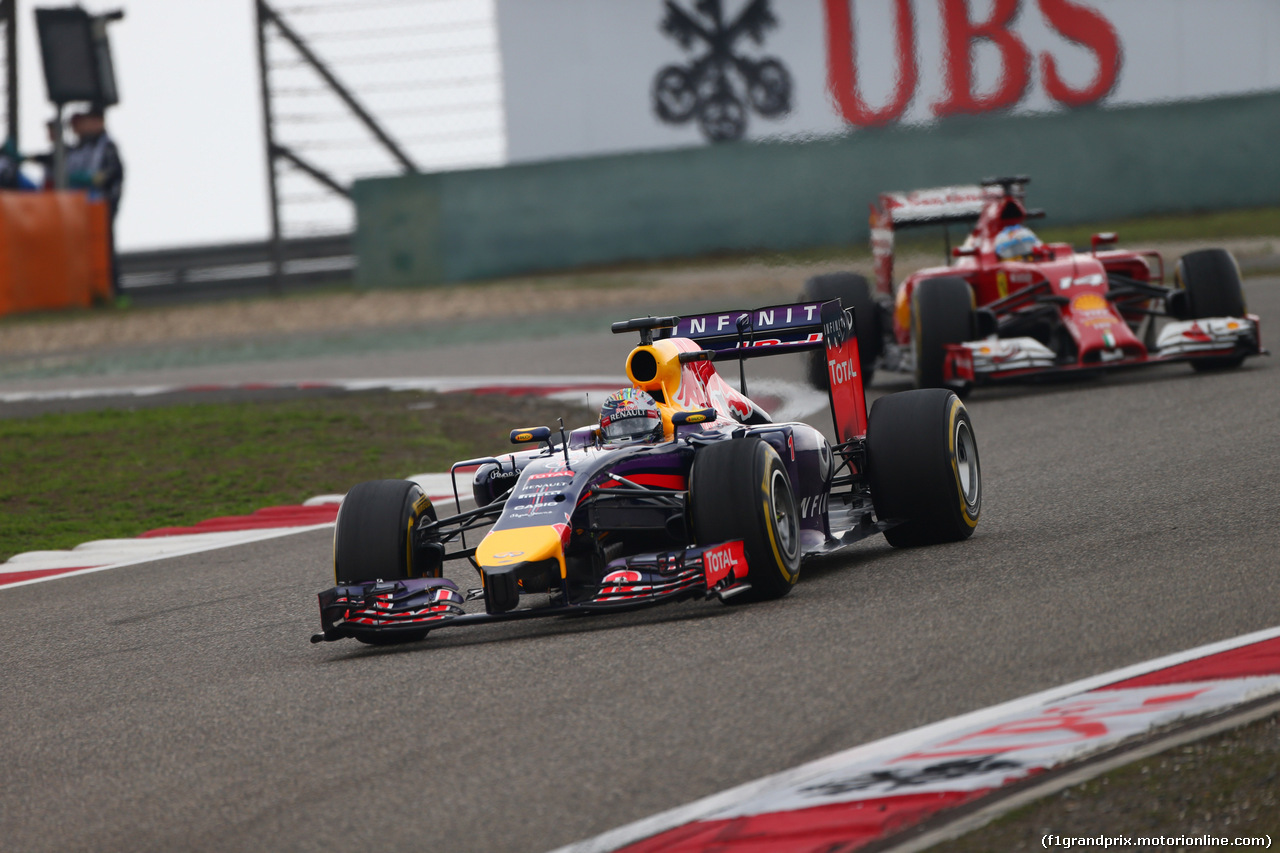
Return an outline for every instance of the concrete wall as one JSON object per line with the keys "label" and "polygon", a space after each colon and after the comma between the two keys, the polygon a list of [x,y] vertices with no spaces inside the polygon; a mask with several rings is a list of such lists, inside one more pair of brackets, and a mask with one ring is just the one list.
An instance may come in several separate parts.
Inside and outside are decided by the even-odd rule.
{"label": "concrete wall", "polygon": [[841,138],[796,142],[744,143],[359,181],[356,185],[358,282],[363,287],[415,286],[622,261],[688,256],[720,251],[783,250],[866,241],[868,207],[879,192],[972,182],[993,174],[1031,174],[1030,205],[1047,208],[1050,222],[1060,224],[1151,214],[1280,204],[1280,92],[1236,98],[1124,109],[1086,109],[1048,116],[959,118],[920,128],[867,129]]}

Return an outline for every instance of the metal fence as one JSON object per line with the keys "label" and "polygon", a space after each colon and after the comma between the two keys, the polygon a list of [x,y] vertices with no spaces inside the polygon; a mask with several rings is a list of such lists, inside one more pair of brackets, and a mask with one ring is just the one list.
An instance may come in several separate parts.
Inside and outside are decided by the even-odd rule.
{"label": "metal fence", "polygon": [[273,244],[267,241],[155,250],[124,253],[119,256],[122,294],[139,301],[181,301],[274,294],[350,284],[355,264],[350,235],[342,234],[284,241],[282,245],[283,264],[279,279],[274,276]]}
{"label": "metal fence", "polygon": [[499,57],[493,0],[256,0],[265,127],[278,232],[284,239],[352,231],[355,214],[346,193],[355,179],[368,176],[496,164],[505,156]]}

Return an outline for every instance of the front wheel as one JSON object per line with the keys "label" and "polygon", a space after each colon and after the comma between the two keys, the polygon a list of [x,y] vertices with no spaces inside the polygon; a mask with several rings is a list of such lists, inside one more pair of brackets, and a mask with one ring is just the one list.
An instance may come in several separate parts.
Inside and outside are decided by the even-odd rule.
{"label": "front wheel", "polygon": [[973,340],[975,336],[975,311],[972,290],[964,279],[956,277],[928,278],[916,284],[912,296],[912,335],[915,358],[915,376],[917,388],[940,388],[944,386],[944,368],[947,345]]}
{"label": "front wheel", "polygon": [[979,520],[982,496],[981,474],[976,440],[967,410],[955,394],[943,389],[925,389],[888,395],[875,400],[868,418],[867,450],[869,483],[876,514],[880,520],[900,522],[883,533],[888,542],[896,548],[963,540],[972,534]]}
{"label": "front wheel", "polygon": [[743,540],[751,589],[732,598],[728,602],[768,600],[786,595],[798,580],[800,564],[800,518],[789,477],[777,452],[766,442],[755,436],[708,445],[698,451],[690,475],[689,487],[693,528],[697,544],[703,546],[736,540]]}
{"label": "front wheel", "polygon": [[335,578],[337,585],[357,584],[373,581],[389,581],[428,576],[440,577],[442,568],[438,556],[414,548],[412,532],[423,514],[435,519],[434,508],[419,486],[413,481],[388,479],[364,482],[353,487],[343,499],[336,521],[333,546]]}
{"label": "front wheel", "polygon": [[[1206,249],[1185,254],[1178,262],[1174,276],[1184,291],[1186,319],[1201,319],[1215,317],[1245,317],[1246,309],[1238,267],[1232,255],[1224,249]],[[1232,355],[1219,358],[1203,359],[1191,361],[1192,368],[1198,371],[1227,369],[1237,367],[1243,363],[1245,355]]]}

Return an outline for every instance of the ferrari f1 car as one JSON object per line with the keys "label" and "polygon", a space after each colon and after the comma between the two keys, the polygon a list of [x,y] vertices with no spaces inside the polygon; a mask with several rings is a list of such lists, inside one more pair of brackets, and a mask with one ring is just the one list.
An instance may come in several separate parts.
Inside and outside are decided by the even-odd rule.
{"label": "ferrari f1 car", "polygon": [[[361,483],[347,492],[336,520],[333,551],[336,586],[319,594],[322,629],[313,642],[352,638],[374,644],[414,641],[439,628],[490,621],[615,610],[693,597],[736,603],[777,598],[792,590],[806,558],[835,551],[877,533],[896,547],[965,540],[978,524],[983,493],[977,446],[969,415],[955,394],[938,388],[880,397],[867,416],[852,315],[835,300],[685,317],[650,317],[613,324],[614,333],[638,332],[640,340],[625,360],[630,386],[608,397],[598,423],[567,431],[543,426],[512,430],[511,441],[528,449],[454,464],[454,514],[442,516],[416,483],[397,479]],[[745,370],[738,390],[718,374],[715,364],[806,350],[821,351],[827,366],[835,444],[805,422],[777,423],[746,394]],[[480,587],[465,589],[443,574],[446,562],[467,559],[479,576]],[[458,497],[457,474],[469,471],[474,508],[464,510]],[[488,526],[477,545],[467,542]]]}
{"label": "ferrari f1 car", "polygon": [[[1164,260],[1158,252],[1116,250],[1116,233],[1094,234],[1089,251],[1077,251],[1067,244],[1043,244],[1025,224],[1045,213],[1025,207],[1026,177],[988,179],[980,185],[882,194],[870,217],[876,293],[861,275],[840,273],[810,278],[802,298],[841,298],[857,315],[864,379],[877,367],[913,373],[917,387],[948,387],[962,391],[975,384],[1086,373],[1180,361],[1200,370],[1237,367],[1249,356],[1261,354],[1259,318],[1247,312],[1236,261],[1222,248],[1184,254],[1175,267],[1172,284],[1165,284]],[[966,240],[953,250],[947,245],[948,265],[919,270],[893,289],[894,234],[905,228],[959,223],[973,226]],[[826,381],[819,370],[811,369],[811,381],[820,387]]]}

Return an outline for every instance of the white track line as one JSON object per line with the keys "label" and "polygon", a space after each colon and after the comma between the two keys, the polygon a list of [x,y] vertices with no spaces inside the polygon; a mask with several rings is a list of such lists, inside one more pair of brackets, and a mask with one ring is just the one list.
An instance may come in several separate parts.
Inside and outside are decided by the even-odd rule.
{"label": "white track line", "polygon": [[[418,391],[448,393],[482,389],[526,389],[533,392],[550,388],[547,397],[568,402],[583,400],[589,408],[597,408],[611,392],[628,384],[624,377],[600,375],[596,376],[527,376],[477,377],[458,379],[403,377],[345,380],[155,385],[44,391],[0,392],[0,403],[43,402],[119,397],[148,397],[185,392],[194,393],[237,390],[307,389]],[[777,397],[780,403],[772,414],[779,421],[799,420],[825,408],[828,403],[827,395],[802,384],[767,378],[752,381],[753,393]]]}
{"label": "white track line", "polygon": [[[322,524],[302,527],[260,529],[232,532],[227,538],[216,543],[205,542],[193,545],[183,542],[189,547],[179,547],[133,559],[128,559],[108,564],[69,571],[48,577],[14,582],[0,586],[0,592],[11,589],[59,579],[132,566],[173,558],[208,552],[238,545],[329,528],[333,524]],[[186,540],[185,536],[157,537],[153,541],[163,539]],[[29,568],[8,568],[7,571],[29,571]],[[105,543],[114,540],[100,540]],[[164,543],[166,548],[171,543]]]}
{"label": "white track line", "polygon": [[152,385],[63,390],[0,392],[0,403],[43,402],[119,397],[145,397],[184,392],[196,393],[221,390],[330,389],[350,391],[384,390],[399,391],[415,390],[445,393],[487,388],[534,389],[565,386],[604,387],[620,388],[628,383],[623,376],[505,376],[456,379],[413,377],[399,377],[350,380],[299,381]]}
{"label": "white track line", "polygon": [[[22,586],[105,569],[136,565],[157,560],[237,546],[245,543],[332,527],[332,522],[312,525],[204,532],[140,538],[96,540],[84,543],[68,550],[34,551],[16,555],[0,566],[0,582],[5,574],[73,568],[77,570],[2,585],[0,589]],[[437,504],[453,503],[454,497],[450,474],[426,473],[405,478],[420,484],[426,494]],[[315,496],[304,502],[303,506],[340,504],[343,494]],[[469,477],[463,473],[459,478],[459,493],[464,503],[471,501]]]}

